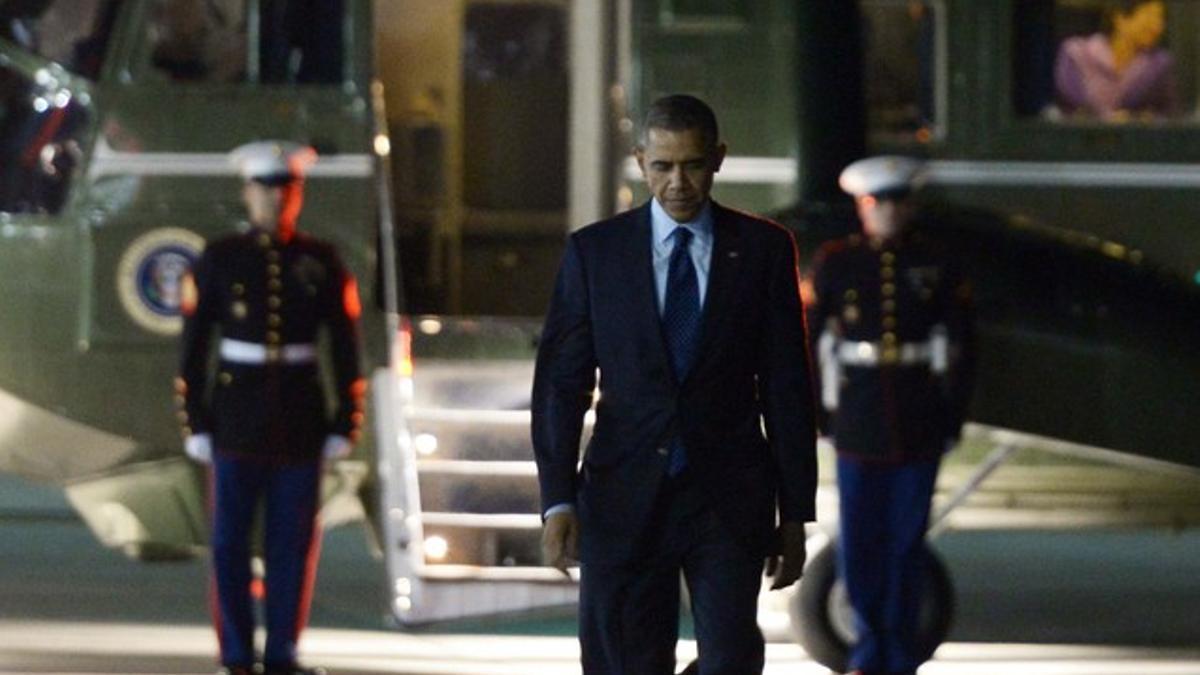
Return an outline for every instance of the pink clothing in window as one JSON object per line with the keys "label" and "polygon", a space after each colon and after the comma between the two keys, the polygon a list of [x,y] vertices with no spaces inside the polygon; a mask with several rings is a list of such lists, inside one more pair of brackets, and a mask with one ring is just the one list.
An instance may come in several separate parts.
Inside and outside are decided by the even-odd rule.
{"label": "pink clothing in window", "polygon": [[1069,114],[1079,113],[1108,119],[1121,110],[1135,115],[1168,116],[1179,112],[1173,69],[1173,57],[1164,49],[1158,48],[1137,54],[1124,70],[1119,73],[1115,68],[1113,54],[1107,37],[1102,34],[1067,38],[1059,49],[1055,67],[1056,100],[1063,112]]}

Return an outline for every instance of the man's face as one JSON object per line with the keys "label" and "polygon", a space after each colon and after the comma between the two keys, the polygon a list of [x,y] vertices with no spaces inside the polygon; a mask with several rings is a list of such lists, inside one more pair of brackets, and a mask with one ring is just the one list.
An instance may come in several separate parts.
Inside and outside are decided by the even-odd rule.
{"label": "man's face", "polygon": [[297,180],[282,186],[271,186],[253,181],[244,182],[242,195],[251,223],[259,227],[270,229],[275,228],[282,234],[289,235],[294,228],[302,207],[303,187],[302,181]]}
{"label": "man's face", "polygon": [[906,198],[879,198],[868,195],[856,199],[857,210],[862,223],[864,232],[869,238],[879,240],[888,240],[900,235],[911,217],[912,209],[910,200]]}
{"label": "man's face", "polygon": [[719,170],[726,152],[725,144],[707,147],[701,129],[673,130],[650,128],[644,146],[636,149],[635,154],[648,188],[671,218],[680,223],[692,220],[699,214],[711,191],[714,174]]}
{"label": "man's face", "polygon": [[242,196],[245,203],[250,221],[257,226],[271,228],[275,226],[279,219],[284,204],[283,187],[265,185],[254,181],[246,181],[243,186]]}

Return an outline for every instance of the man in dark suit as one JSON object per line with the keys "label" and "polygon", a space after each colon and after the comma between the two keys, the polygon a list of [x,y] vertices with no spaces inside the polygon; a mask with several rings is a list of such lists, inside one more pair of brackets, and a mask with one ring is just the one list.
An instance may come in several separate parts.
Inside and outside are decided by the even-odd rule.
{"label": "man in dark suit", "polygon": [[[316,156],[311,148],[292,143],[265,141],[239,147],[232,156],[245,180],[242,195],[254,228],[211,242],[185,281],[183,299],[184,330],[177,398],[187,454],[198,462],[212,465],[214,612],[224,675],[313,675],[325,671],[297,666],[297,645],[311,598],[320,534],[316,522],[322,462],[347,455],[362,425],[365,382],[360,376],[357,320],[360,312],[356,283],[331,245],[295,231],[303,193],[303,173]],[[250,532],[260,502],[264,507],[265,608],[267,635],[261,671],[255,669]],[[332,420],[328,417],[318,370],[316,339],[322,328],[328,332],[339,406]],[[210,379],[211,337],[219,332],[217,375]]]}
{"label": "man in dark suit", "polygon": [[958,438],[970,392],[973,348],[969,282],[937,243],[910,229],[914,205],[909,195],[920,180],[921,162],[907,157],[883,156],[856,161],[843,171],[839,184],[855,198],[864,233],[824,245],[815,257],[812,273],[814,299],[811,323],[821,336],[818,342],[823,407],[837,451],[840,516],[839,566],[854,613],[857,636],[848,660],[854,673],[862,675],[912,675],[928,655],[921,652],[917,630],[926,552],[923,543],[940,457]]}
{"label": "man in dark suit", "polygon": [[[805,557],[803,524],[814,519],[816,475],[814,410],[794,242],[789,232],[773,223],[724,208],[708,198],[725,153],[712,110],[695,97],[676,95],[657,100],[648,111],[636,155],[653,198],[645,205],[582,229],[569,237],[539,347],[533,391],[532,428],[544,516],[543,553],[548,563],[564,570],[577,556],[581,563],[580,637],[585,675],[669,675],[674,672],[682,571],[690,593],[702,675],[761,673],[765,646],[756,619],[764,559],[778,589],[800,577]],[[585,413],[591,406],[599,373],[596,422],[581,466],[579,448]]]}

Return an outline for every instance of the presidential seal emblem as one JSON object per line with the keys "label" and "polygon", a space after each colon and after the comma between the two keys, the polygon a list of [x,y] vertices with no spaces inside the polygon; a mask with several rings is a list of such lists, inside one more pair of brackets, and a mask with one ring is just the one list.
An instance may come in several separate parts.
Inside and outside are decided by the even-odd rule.
{"label": "presidential seal emblem", "polygon": [[185,276],[191,266],[198,258],[204,246],[204,239],[196,233],[180,228],[159,228],[148,232],[134,239],[123,254],[117,267],[116,284],[119,299],[128,316],[139,326],[153,333],[168,336],[179,334],[182,328],[181,308],[186,291]]}

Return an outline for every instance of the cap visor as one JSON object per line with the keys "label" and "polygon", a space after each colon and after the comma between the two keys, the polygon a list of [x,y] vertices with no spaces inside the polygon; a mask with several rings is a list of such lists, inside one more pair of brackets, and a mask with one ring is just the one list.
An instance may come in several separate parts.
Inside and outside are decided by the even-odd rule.
{"label": "cap visor", "polygon": [[892,200],[897,201],[902,200],[911,195],[911,189],[906,187],[898,187],[896,188],[890,188],[874,192],[870,195],[877,200]]}
{"label": "cap visor", "polygon": [[272,187],[280,187],[292,183],[297,177],[288,173],[281,173],[262,176],[254,176],[248,180]]}

